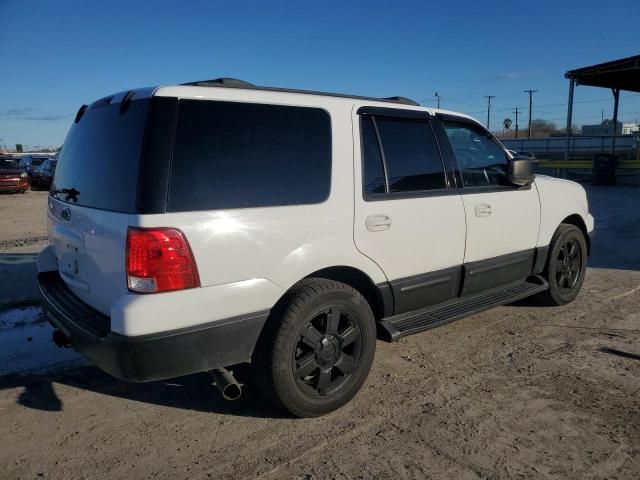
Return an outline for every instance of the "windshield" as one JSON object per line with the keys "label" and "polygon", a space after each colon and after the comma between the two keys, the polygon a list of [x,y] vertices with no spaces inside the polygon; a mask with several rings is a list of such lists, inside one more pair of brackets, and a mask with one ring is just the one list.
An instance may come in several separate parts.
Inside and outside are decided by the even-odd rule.
{"label": "windshield", "polygon": [[[78,122],[72,125],[60,153],[51,191],[53,196],[64,201],[74,201],[78,205],[120,212],[134,212],[143,135],[149,104],[149,99],[133,100],[124,113],[120,113],[120,103],[94,106],[87,109]],[[76,193],[70,197],[66,193],[73,189]]]}

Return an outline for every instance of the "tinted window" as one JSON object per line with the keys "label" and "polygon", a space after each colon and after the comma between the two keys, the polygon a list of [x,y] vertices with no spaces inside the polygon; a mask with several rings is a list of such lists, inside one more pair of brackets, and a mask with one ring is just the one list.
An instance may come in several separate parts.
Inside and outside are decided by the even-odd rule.
{"label": "tinted window", "polygon": [[363,171],[363,190],[365,194],[385,193],[386,189],[382,158],[372,117],[368,116],[361,117],[362,139]]}
{"label": "tinted window", "polygon": [[481,126],[464,122],[445,121],[444,126],[455,154],[462,177],[465,186],[492,186],[504,184],[506,179],[507,165],[508,160],[505,152]]}
{"label": "tinted window", "polygon": [[[80,192],[77,196],[77,204],[90,207],[123,212],[135,212],[135,202],[142,141],[149,103],[148,100],[134,100],[123,114],[119,113],[120,103],[88,108],[78,123],[72,125],[59,156],[52,189],[74,189]],[[65,200],[66,194],[57,194],[57,198]]]}
{"label": "tinted window", "polygon": [[389,184],[389,192],[404,192],[446,188],[445,175],[442,161],[436,141],[430,125],[427,120],[398,119],[386,117],[376,117],[375,121],[380,135],[386,166]]}
{"label": "tinted window", "polygon": [[18,168],[18,166],[13,159],[0,159],[0,169],[14,169]]}
{"label": "tinted window", "polygon": [[171,170],[168,211],[179,211],[241,208],[320,203],[327,198],[330,190],[331,164],[331,132],[329,115],[321,109],[228,102],[182,100],[179,106],[174,155]]}

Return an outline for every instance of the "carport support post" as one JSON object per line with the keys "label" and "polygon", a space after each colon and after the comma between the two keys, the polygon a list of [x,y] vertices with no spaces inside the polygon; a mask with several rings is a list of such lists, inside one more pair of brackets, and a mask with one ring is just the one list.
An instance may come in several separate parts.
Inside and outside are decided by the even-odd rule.
{"label": "carport support post", "polygon": [[617,129],[618,115],[619,97],[620,89],[612,89],[614,100],[613,123],[612,137],[611,150],[611,154],[615,154],[615,148]]}
{"label": "carport support post", "polygon": [[565,161],[569,160],[570,146],[571,136],[572,116],[573,104],[575,81],[573,78],[570,78],[569,94],[568,103],[567,119],[566,134],[566,141],[564,159]]}

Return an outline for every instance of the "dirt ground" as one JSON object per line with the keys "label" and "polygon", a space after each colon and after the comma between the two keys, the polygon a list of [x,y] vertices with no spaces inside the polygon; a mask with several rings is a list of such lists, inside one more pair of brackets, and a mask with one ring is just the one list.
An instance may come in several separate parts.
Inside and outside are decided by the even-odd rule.
{"label": "dirt ground", "polygon": [[15,251],[20,249],[45,245],[47,236],[46,225],[47,191],[28,190],[25,194],[5,193],[0,193],[0,251]]}
{"label": "dirt ground", "polygon": [[358,479],[593,478],[640,479],[640,210],[640,188],[589,188],[589,199],[597,222],[593,254],[583,290],[575,302],[560,308],[543,308],[524,303],[500,308],[390,344],[378,342],[374,367],[361,393],[348,406],[324,418],[298,420],[284,417],[249,387],[238,402],[223,402],[204,373],[167,382],[128,384],[111,378],[92,367],[52,371],[44,375],[16,374],[0,377],[0,478],[103,478]]}

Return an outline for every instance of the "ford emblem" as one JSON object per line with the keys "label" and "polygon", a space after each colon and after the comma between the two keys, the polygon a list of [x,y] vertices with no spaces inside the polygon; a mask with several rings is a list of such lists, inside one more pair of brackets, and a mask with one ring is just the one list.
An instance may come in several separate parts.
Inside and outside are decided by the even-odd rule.
{"label": "ford emblem", "polygon": [[62,219],[67,222],[70,221],[71,214],[69,209],[67,208],[63,208],[65,209],[62,209],[60,214]]}

